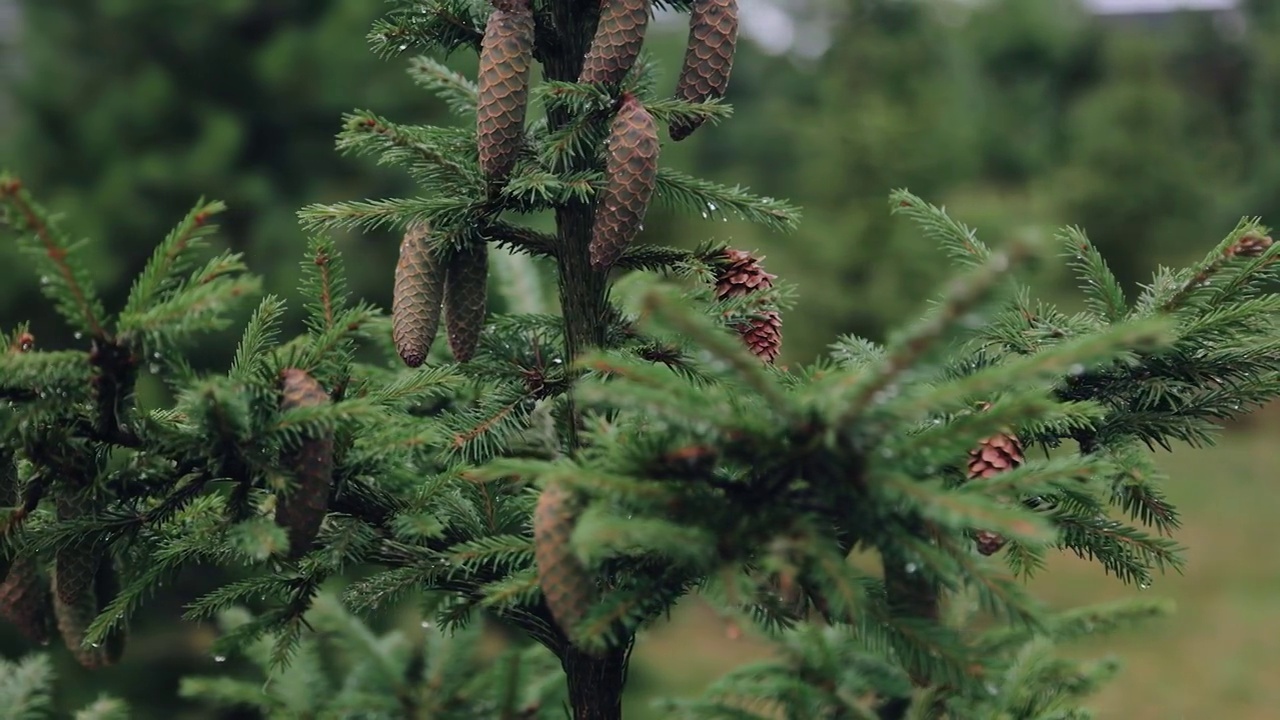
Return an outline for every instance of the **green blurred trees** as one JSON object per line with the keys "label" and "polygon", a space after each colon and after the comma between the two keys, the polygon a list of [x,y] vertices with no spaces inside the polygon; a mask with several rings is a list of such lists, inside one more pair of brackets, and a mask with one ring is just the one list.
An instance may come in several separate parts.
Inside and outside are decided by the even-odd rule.
{"label": "green blurred trees", "polygon": [[[111,302],[125,291],[124,279],[135,273],[170,221],[202,195],[215,192],[231,205],[226,222],[231,243],[270,276],[273,290],[297,285],[297,258],[305,245],[294,214],[304,202],[357,195],[384,196],[404,190],[399,176],[375,173],[332,152],[342,112],[355,107],[376,106],[397,117],[421,119],[440,115],[439,102],[417,89],[403,72],[390,71],[368,49],[362,35],[383,8],[363,0],[213,0],[196,4],[146,0],[68,0],[56,3],[19,0],[26,24],[20,49],[25,73],[15,89],[19,111],[7,138],[0,134],[0,157],[7,166],[23,168],[30,184],[66,213],[75,233],[99,239],[95,268]],[[31,284],[7,276],[0,286],[0,306],[12,307],[33,292]],[[352,255],[383,261],[394,259],[395,243],[368,243]],[[354,279],[361,291],[377,295],[383,288],[356,265]],[[7,260],[13,249],[0,248],[0,260]]]}

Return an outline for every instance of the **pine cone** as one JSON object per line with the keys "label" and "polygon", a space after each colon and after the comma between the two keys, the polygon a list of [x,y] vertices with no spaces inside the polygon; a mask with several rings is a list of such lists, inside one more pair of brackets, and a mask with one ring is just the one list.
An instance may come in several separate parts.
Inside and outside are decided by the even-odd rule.
{"label": "pine cone", "polygon": [[487,315],[488,285],[488,254],[487,245],[481,243],[466,248],[456,253],[448,265],[444,299],[445,318],[450,349],[458,362],[465,362],[471,359],[478,345]]}
{"label": "pine cone", "polygon": [[773,363],[780,352],[782,340],[780,313],[774,310],[768,310],[760,313],[756,316],[737,324],[735,328],[743,339],[752,353],[759,357],[766,363]]}
{"label": "pine cone", "polygon": [[1266,252],[1273,245],[1273,240],[1268,236],[1259,236],[1250,234],[1243,237],[1234,244],[1227,252],[1228,256],[1233,257],[1257,258]]}
{"label": "pine cone", "polygon": [[[309,551],[327,513],[333,470],[333,439],[331,433],[320,437],[306,439],[283,459],[285,466],[293,469],[296,483],[289,491],[277,495],[275,522],[287,531],[289,542],[289,558],[296,559]],[[300,369],[290,368],[281,371],[282,391],[281,409],[285,411],[305,407],[316,407],[329,402],[329,396],[316,380]]]}
{"label": "pine cone", "polygon": [[20,631],[33,644],[46,645],[52,637],[51,595],[49,585],[40,572],[35,559],[25,556],[21,556],[15,559],[5,580],[0,586],[0,615]]}
{"label": "pine cone", "polygon": [[978,550],[983,556],[989,556],[994,554],[1004,547],[1007,542],[1005,538],[997,533],[985,530],[975,532],[975,539]]}
{"label": "pine cone", "polygon": [[776,275],[765,272],[760,263],[764,258],[757,258],[748,252],[734,249],[726,249],[723,256],[725,261],[717,275],[715,288],[716,298],[720,300],[741,297],[771,288]]}
{"label": "pine cone", "polygon": [[[83,543],[74,543],[60,547],[55,553],[55,564],[59,580],[55,585],[55,610],[59,604],[70,607],[82,605],[93,611],[96,607],[93,591],[94,578],[97,573],[102,554],[98,550]],[[92,487],[73,488],[64,486],[58,490],[55,500],[56,515],[59,521],[82,520],[92,513]]]}
{"label": "pine cone", "polygon": [[607,184],[598,200],[589,250],[591,266],[597,270],[607,269],[616,262],[639,233],[655,188],[659,147],[654,120],[637,98],[625,93],[619,112],[613,122],[609,138],[606,171]]}
{"label": "pine cone", "polygon": [[443,267],[428,249],[428,227],[420,224],[409,227],[403,238],[395,274],[393,297],[393,339],[402,360],[410,367],[418,367],[425,361],[438,330],[445,287]]}
{"label": "pine cone", "polygon": [[[690,28],[682,71],[675,93],[677,98],[692,103],[700,103],[723,97],[726,92],[733,63],[738,32],[738,9],[736,0],[695,0],[691,11]],[[689,122],[672,122],[669,128],[670,137],[675,141],[684,140],[705,121],[694,120]]]}
{"label": "pine cone", "polygon": [[[1021,465],[1024,460],[1024,449],[1019,439],[1011,433],[1001,433],[981,441],[978,447],[969,452],[968,473],[968,480],[988,478]],[[1003,548],[1007,541],[1000,534],[987,530],[978,530],[974,535],[979,553],[990,556]]]}
{"label": "pine cone", "polygon": [[539,583],[550,611],[557,623],[566,634],[571,634],[588,612],[593,596],[594,585],[591,577],[573,552],[570,542],[575,520],[572,493],[562,485],[554,482],[543,490],[536,507],[533,520],[534,546]]}
{"label": "pine cone", "polygon": [[969,452],[968,473],[969,479],[987,478],[999,473],[1016,467],[1024,461],[1023,448],[1018,438],[1007,432],[982,440],[977,448]]}
{"label": "pine cone", "polygon": [[88,669],[98,669],[115,664],[123,653],[125,631],[121,626],[110,632],[103,643],[89,644],[85,642],[86,632],[91,624],[120,591],[113,562],[109,557],[94,553],[95,568],[87,586],[78,575],[80,568],[75,566],[73,573],[64,572],[63,566],[55,566],[52,576],[54,613],[59,631],[66,646],[81,665]]}
{"label": "pine cone", "polygon": [[641,49],[650,14],[650,0],[602,0],[596,32],[584,61],[578,82],[611,85],[620,83],[633,66]]}
{"label": "pine cone", "polygon": [[494,0],[495,10],[490,14],[482,41],[478,78],[477,111],[477,142],[481,170],[494,186],[501,187],[509,177],[514,167],[523,138],[534,41],[534,20],[529,0]]}

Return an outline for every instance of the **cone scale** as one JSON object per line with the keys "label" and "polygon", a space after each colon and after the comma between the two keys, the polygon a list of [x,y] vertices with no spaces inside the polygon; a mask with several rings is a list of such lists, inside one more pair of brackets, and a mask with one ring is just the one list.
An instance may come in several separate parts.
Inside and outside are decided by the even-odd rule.
{"label": "cone scale", "polygon": [[480,165],[483,173],[493,186],[499,187],[505,183],[514,168],[523,138],[527,106],[534,37],[534,20],[529,0],[494,0],[494,9],[488,19],[482,41],[478,78],[477,111],[477,143]]}
{"label": "cone scale", "polygon": [[439,329],[445,282],[443,268],[433,255],[428,245],[429,231],[425,225],[410,226],[403,238],[395,272],[392,309],[393,339],[398,353],[408,367],[418,367],[425,361]]}
{"label": "cone scale", "polygon": [[[333,470],[333,439],[330,433],[320,437],[307,439],[284,459],[284,464],[292,469],[296,482],[291,491],[277,494],[275,522],[287,531],[289,542],[289,558],[294,559],[302,556],[310,549],[327,513]],[[300,369],[290,368],[281,372],[282,410],[319,406],[329,402],[329,396],[316,380]]]}
{"label": "cone scale", "polygon": [[[701,103],[723,97],[727,89],[735,54],[738,31],[738,11],[737,0],[695,0],[691,10],[690,27],[684,60],[675,95],[677,99],[692,103]],[[686,122],[672,122],[669,128],[670,137],[675,141],[684,140],[706,120],[693,120]]]}
{"label": "cone scale", "polygon": [[640,231],[656,186],[659,145],[654,120],[635,96],[624,93],[621,106],[612,124],[607,146],[606,171],[606,186],[598,198],[589,250],[591,266],[597,270],[605,270],[615,264]]}

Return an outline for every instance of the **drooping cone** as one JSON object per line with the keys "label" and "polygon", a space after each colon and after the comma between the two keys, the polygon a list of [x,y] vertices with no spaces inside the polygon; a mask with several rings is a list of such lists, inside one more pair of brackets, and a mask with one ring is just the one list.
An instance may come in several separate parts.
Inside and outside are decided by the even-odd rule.
{"label": "drooping cone", "polygon": [[0,583],[0,616],[18,629],[31,643],[42,645],[50,641],[53,629],[51,592],[48,583],[40,573],[37,563],[31,557],[21,556],[14,560],[4,583]]}
{"label": "drooping cone", "polygon": [[773,363],[780,352],[782,340],[780,313],[774,310],[765,310],[755,316],[736,325],[737,330],[752,353],[767,363]]}
{"label": "drooping cone", "polygon": [[478,345],[487,315],[488,283],[488,250],[486,244],[480,243],[465,248],[456,253],[448,264],[444,304],[446,325],[449,345],[456,361],[465,362],[471,359]]}
{"label": "drooping cone", "polygon": [[1259,257],[1268,250],[1273,243],[1273,239],[1268,236],[1261,236],[1250,234],[1244,236],[1228,249],[1227,254],[1233,257],[1243,257],[1250,258]]}
{"label": "drooping cone", "polygon": [[641,49],[650,14],[650,0],[602,0],[598,25],[580,74],[579,82],[612,85],[620,83],[633,66]]}
{"label": "drooping cone", "polygon": [[594,585],[591,577],[573,552],[570,543],[575,520],[574,499],[570,491],[561,484],[553,483],[543,490],[536,507],[533,520],[535,555],[539,584],[553,617],[564,632],[569,635],[586,615],[592,601]]}
{"label": "drooping cone", "polygon": [[[100,550],[81,543],[73,543],[60,547],[55,553],[56,578],[54,597],[60,630],[63,624],[62,615],[72,609],[78,614],[89,613],[90,622],[96,612],[96,598],[93,588],[101,557]],[[55,501],[56,516],[59,521],[82,520],[92,513],[92,487],[59,487]],[[77,648],[71,647],[71,641],[64,630],[63,636],[75,653]]]}
{"label": "drooping cone", "polygon": [[480,164],[483,173],[494,185],[500,187],[511,176],[522,141],[526,114],[534,35],[534,21],[529,0],[493,0],[495,9],[489,16],[482,41],[478,77],[477,114],[477,141]]}
{"label": "drooping cone", "polygon": [[[334,465],[332,434],[326,434],[320,437],[308,438],[284,458],[284,465],[293,469],[295,483],[290,491],[279,493],[276,499],[275,523],[287,531],[289,542],[289,557],[295,559],[307,553],[319,531],[327,512]],[[316,380],[300,369],[290,368],[281,372],[282,410],[319,406],[329,402],[329,396]]]}
{"label": "drooping cone", "polygon": [[[982,440],[977,447],[969,452],[967,476],[969,480],[988,478],[1019,466],[1024,460],[1024,450],[1020,441],[1015,435],[1005,432]],[[974,535],[979,552],[984,555],[993,555],[1005,546],[1007,541],[1000,534],[987,530],[978,530]]]}
{"label": "drooping cone", "polygon": [[[736,0],[695,0],[692,7],[689,34],[683,66],[675,94],[678,99],[693,103],[700,103],[723,97],[726,92],[733,63],[738,32],[738,9]],[[690,122],[674,122],[669,126],[670,137],[675,141],[684,140],[703,123],[702,119]]]}
{"label": "drooping cone", "polygon": [[659,144],[654,120],[636,97],[625,93],[619,112],[613,122],[608,140],[606,166],[606,186],[598,199],[589,251],[593,269],[604,270],[613,265],[639,233],[656,185]]}
{"label": "drooping cone", "polygon": [[764,258],[758,258],[748,252],[734,249],[727,249],[724,253],[724,262],[717,274],[715,288],[716,298],[720,300],[745,296],[771,288],[776,275],[766,272],[760,262]]}
{"label": "drooping cone", "polygon": [[425,360],[438,331],[445,286],[444,269],[428,248],[429,229],[423,224],[416,224],[407,230],[402,240],[394,281],[392,317],[393,323],[393,339],[400,357],[409,367],[419,367]]}

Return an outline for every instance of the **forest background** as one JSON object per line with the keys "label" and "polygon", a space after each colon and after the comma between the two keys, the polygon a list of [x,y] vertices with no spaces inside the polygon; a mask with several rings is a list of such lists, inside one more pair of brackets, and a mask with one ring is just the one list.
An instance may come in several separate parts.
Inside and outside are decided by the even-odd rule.
{"label": "forest background", "polygon": [[[711,226],[654,210],[646,231],[690,248],[713,236],[767,256],[768,269],[799,284],[795,307],[785,317],[782,363],[810,361],[837,334],[853,332],[880,340],[886,328],[913,316],[951,267],[911,226],[888,215],[887,193],[904,186],[977,228],[991,244],[1025,233],[1049,234],[1065,222],[1084,226],[1129,288],[1148,280],[1156,267],[1198,258],[1245,214],[1280,223],[1280,3],[1255,0],[1227,10],[1116,16],[1098,11],[1108,3],[1070,0],[742,0],[745,34],[729,95],[736,117],[720,129],[664,150],[664,162],[707,178],[748,185],[759,194],[789,198],[805,210],[799,232],[777,236],[731,220]],[[294,213],[302,204],[408,193],[403,177],[333,151],[342,114],[358,107],[416,123],[449,123],[446,107],[411,83],[402,60],[375,57],[362,38],[383,7],[367,0],[211,0],[196,4],[156,0],[0,0],[0,166],[11,168],[80,235],[94,238],[95,270],[108,305],[120,300],[158,239],[203,194],[230,203],[220,241],[243,252],[270,292],[293,293],[306,240]],[[1280,555],[1266,552],[1280,533],[1267,501],[1280,455],[1280,413],[1262,412],[1247,426],[1231,427],[1217,447],[1161,456],[1174,478],[1168,494],[1184,508],[1188,569],[1146,590],[1178,601],[1174,618],[1106,643],[1126,661],[1127,671],[1094,703],[1103,718],[1271,717],[1280,700],[1273,669],[1280,665]],[[104,690],[128,700],[142,718],[225,718],[176,698],[180,677],[213,671],[212,628],[176,621],[183,600],[214,584],[209,578],[186,577],[135,624],[130,651],[120,666],[91,675],[54,650],[67,706],[81,705]],[[652,633],[635,666],[628,716],[645,719],[647,698],[689,692],[761,649],[733,639],[694,602]],[[31,304],[39,281],[12,246],[0,246],[0,327],[29,318],[43,346],[69,342],[51,308]],[[389,308],[397,237],[369,233],[337,238],[350,263],[353,293]],[[1038,592],[1062,607],[1138,591],[1064,557],[1038,582]],[[659,22],[647,46],[669,73],[679,66],[685,30]],[[1043,295],[1072,303],[1064,266],[1050,266],[1040,280]],[[224,366],[234,342],[215,337],[193,357]],[[8,628],[0,628],[0,654],[14,658],[22,646]],[[472,57],[450,62],[470,75]],[[384,616],[381,625],[413,620]]]}

